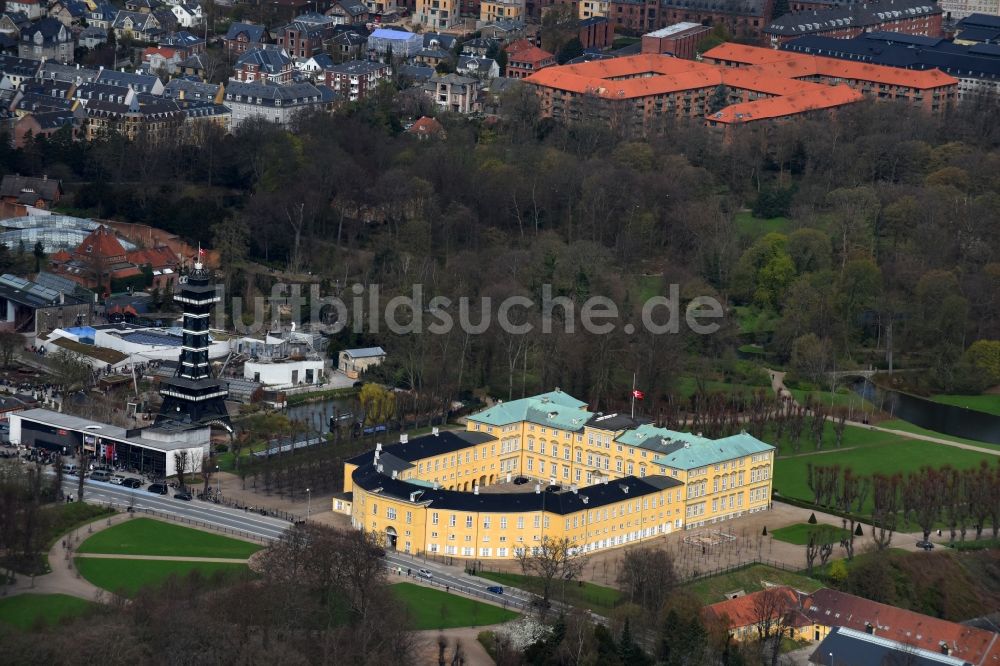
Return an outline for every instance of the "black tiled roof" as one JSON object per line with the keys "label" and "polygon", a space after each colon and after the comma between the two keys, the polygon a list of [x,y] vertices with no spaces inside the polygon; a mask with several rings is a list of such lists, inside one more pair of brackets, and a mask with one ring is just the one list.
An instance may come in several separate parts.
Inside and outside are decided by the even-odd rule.
{"label": "black tiled roof", "polygon": [[620,502],[654,493],[664,489],[683,485],[680,481],[669,477],[659,476],[639,478],[631,476],[582,488],[578,491],[503,493],[474,493],[434,489],[400,480],[379,473],[370,462],[354,470],[352,477],[354,484],[370,492],[378,490],[380,495],[410,501],[412,496],[416,502],[429,503],[430,509],[511,513],[543,510],[553,513],[563,515]]}
{"label": "black tiled roof", "polygon": [[[471,446],[496,441],[495,437],[484,432],[466,431],[444,431],[436,435],[426,435],[411,440],[407,443],[382,446],[382,456],[390,454],[402,460],[411,461],[444,454]],[[374,457],[374,450],[359,455],[346,462],[357,465],[371,463]]]}

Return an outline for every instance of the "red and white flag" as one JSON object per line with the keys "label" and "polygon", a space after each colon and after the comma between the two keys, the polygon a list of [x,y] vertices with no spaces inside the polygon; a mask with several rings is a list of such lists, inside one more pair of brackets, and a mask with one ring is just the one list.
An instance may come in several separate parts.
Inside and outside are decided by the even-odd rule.
{"label": "red and white flag", "polygon": [[636,399],[640,400],[644,399],[644,392],[640,390],[633,390],[632,392],[632,396]]}

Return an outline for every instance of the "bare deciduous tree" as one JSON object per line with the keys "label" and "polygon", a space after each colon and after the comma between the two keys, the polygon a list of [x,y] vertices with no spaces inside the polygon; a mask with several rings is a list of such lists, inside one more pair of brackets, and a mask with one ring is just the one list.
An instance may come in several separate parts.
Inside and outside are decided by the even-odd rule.
{"label": "bare deciduous tree", "polygon": [[579,575],[583,565],[575,542],[567,538],[553,538],[545,536],[538,547],[517,549],[516,555],[524,574],[539,577],[542,587],[542,602],[547,604],[551,596],[553,585],[556,579],[571,581]]}

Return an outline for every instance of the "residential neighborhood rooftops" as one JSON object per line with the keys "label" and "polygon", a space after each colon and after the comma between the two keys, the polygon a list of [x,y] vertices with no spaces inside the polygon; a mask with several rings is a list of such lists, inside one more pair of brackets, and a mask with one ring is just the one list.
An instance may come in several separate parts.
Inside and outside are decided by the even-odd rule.
{"label": "residential neighborhood rooftops", "polygon": [[264,27],[259,25],[239,22],[235,22],[230,25],[224,39],[229,40],[236,40],[242,33],[246,36],[249,42],[261,42],[266,35],[266,31]]}
{"label": "residential neighborhood rooftops", "polygon": [[704,27],[703,24],[690,22],[680,22],[648,33],[644,36],[659,38],[669,37],[678,35],[686,31],[694,29],[700,29]]}

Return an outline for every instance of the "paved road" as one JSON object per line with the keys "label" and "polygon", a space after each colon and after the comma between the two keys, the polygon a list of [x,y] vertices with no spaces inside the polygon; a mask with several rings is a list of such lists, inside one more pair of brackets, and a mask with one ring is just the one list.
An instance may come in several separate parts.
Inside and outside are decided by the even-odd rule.
{"label": "paved road", "polygon": [[[221,528],[261,539],[277,540],[291,527],[291,523],[283,520],[229,508],[196,499],[185,501],[150,493],[143,488],[133,489],[87,479],[85,483],[84,501],[112,504],[124,509],[134,500],[135,509],[146,509]],[[65,493],[75,495],[77,491],[77,478],[68,476],[63,485]]]}

